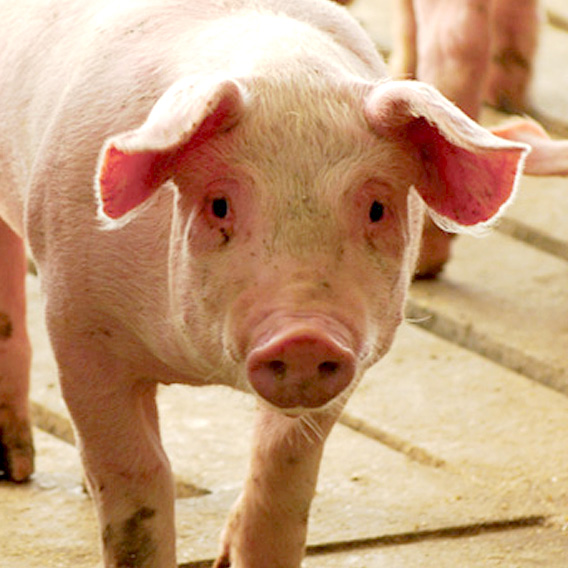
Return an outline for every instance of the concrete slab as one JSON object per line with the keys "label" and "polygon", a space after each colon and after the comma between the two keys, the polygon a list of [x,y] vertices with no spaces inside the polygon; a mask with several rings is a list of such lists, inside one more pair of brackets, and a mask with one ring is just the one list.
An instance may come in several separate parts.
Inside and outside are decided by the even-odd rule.
{"label": "concrete slab", "polygon": [[347,405],[348,414],[360,422],[362,430],[384,432],[408,443],[405,450],[413,459],[412,450],[418,448],[439,460],[441,469],[455,473],[475,484],[479,479],[499,493],[513,491],[523,494],[523,499],[552,503],[559,511],[568,510],[568,454],[565,450],[565,441],[568,436],[568,401],[566,397],[471,352],[436,337],[414,326],[405,324],[391,351],[383,361],[372,368]]}
{"label": "concrete slab", "polygon": [[561,392],[568,393],[568,361],[565,355],[568,351],[568,264],[552,256],[543,253],[506,236],[495,233],[483,239],[461,237],[455,242],[453,258],[437,282],[418,282],[413,286],[407,312],[409,317],[419,320],[419,324],[459,344],[463,345]]}
{"label": "concrete slab", "polygon": [[542,0],[542,5],[546,12],[550,13],[556,16],[560,19],[568,21],[568,6],[564,0]]}
{"label": "concrete slab", "polygon": [[568,121],[568,100],[565,95],[568,89],[568,76],[565,63],[568,57],[568,10],[565,2],[561,0],[544,0],[542,3],[545,13],[543,20],[535,66],[532,90],[532,102],[538,113],[547,119],[558,122],[560,127],[556,130],[566,136]]}
{"label": "concrete slab", "polygon": [[362,0],[354,0],[349,7],[350,12],[361,24],[372,39],[379,50],[386,56],[390,53],[393,43],[393,29],[392,22],[395,0],[374,0],[370,1]]}
{"label": "concrete slab", "polygon": [[480,532],[480,534],[455,538],[450,535],[404,544],[398,542],[373,543],[367,548],[363,547],[314,556],[307,556],[303,568],[454,568],[458,567],[477,568],[532,568],[536,567],[557,568],[565,568],[568,555],[568,534],[559,528],[532,527],[513,530]]}
{"label": "concrete slab", "polygon": [[36,473],[30,483],[16,485],[0,481],[0,568],[88,568],[96,566],[99,560],[95,516],[90,500],[83,490],[81,469],[76,450],[72,447],[38,430],[34,432],[37,452]]}
{"label": "concrete slab", "polygon": [[543,251],[568,261],[568,227],[565,221],[565,213],[568,209],[568,181],[564,178],[556,177],[544,178],[525,177],[522,182],[518,196],[501,221],[497,224],[496,229]]}

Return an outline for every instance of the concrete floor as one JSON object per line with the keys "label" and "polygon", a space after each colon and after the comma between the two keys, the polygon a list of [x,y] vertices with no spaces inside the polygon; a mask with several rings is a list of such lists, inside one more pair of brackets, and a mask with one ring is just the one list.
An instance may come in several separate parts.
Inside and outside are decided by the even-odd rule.
{"label": "concrete floor", "polygon": [[[556,178],[525,179],[518,199],[496,231],[484,239],[458,238],[451,263],[438,281],[414,284],[408,307],[408,317],[388,358],[372,369],[351,400],[326,449],[311,524],[306,568],[419,568],[568,567],[568,222],[568,180]],[[82,488],[82,476],[67,414],[58,392],[55,367],[43,327],[37,281],[29,276],[30,324],[35,347],[32,396],[36,425],[37,471],[32,482],[18,487],[0,482],[0,568],[72,568],[97,566],[98,556],[94,512]],[[254,401],[245,395],[220,388],[197,389],[175,386],[161,389],[160,402],[164,438],[178,481],[177,520],[179,561],[185,568],[210,566],[225,516],[243,481],[247,465]],[[561,131],[568,120],[568,32],[552,25],[545,18],[532,100],[553,129]],[[389,0],[357,0],[353,8],[382,48],[390,46]],[[566,0],[544,1],[545,8],[568,21]]]}

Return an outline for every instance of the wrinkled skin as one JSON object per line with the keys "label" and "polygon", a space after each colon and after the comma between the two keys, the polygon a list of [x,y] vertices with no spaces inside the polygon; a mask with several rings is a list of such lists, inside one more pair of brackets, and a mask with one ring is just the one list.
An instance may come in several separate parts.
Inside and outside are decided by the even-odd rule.
{"label": "wrinkled skin", "polygon": [[385,67],[367,37],[343,9],[323,0],[207,1],[149,0],[143,4],[61,0],[56,8],[31,2],[0,3],[6,34],[0,38],[0,232],[2,277],[0,286],[0,394],[2,450],[8,476],[19,482],[32,473],[32,452],[27,405],[29,347],[24,324],[24,238],[37,263],[46,301],[46,317],[64,396],[76,427],[83,464],[98,516],[105,567],[172,568],[176,566],[172,475],[160,438],[155,396],[158,383],[223,384],[254,393],[260,400],[249,475],[224,531],[217,566],[298,568],[304,551],[308,517],[324,442],[346,400],[367,368],[388,350],[402,316],[406,292],[416,264],[425,208],[448,229],[474,231],[491,220],[512,197],[528,146],[495,137],[469,119],[434,89],[421,83],[388,81]]}
{"label": "wrinkled skin", "polygon": [[[402,77],[414,77],[433,85],[474,119],[478,118],[483,100],[507,112],[524,112],[528,106],[528,95],[538,34],[538,11],[537,0],[397,0],[395,6],[395,46],[391,64],[392,75]],[[450,254],[452,235],[440,230],[427,218],[417,273],[419,277],[434,277],[441,271]]]}

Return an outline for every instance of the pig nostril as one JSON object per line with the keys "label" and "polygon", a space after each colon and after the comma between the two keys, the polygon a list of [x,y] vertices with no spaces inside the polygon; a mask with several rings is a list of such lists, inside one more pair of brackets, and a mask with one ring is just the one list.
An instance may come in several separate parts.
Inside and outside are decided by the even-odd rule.
{"label": "pig nostril", "polygon": [[268,365],[269,369],[273,372],[276,379],[282,380],[286,376],[287,365],[283,361],[277,360],[272,360]]}
{"label": "pig nostril", "polygon": [[[285,379],[289,369],[287,364],[283,361],[279,360],[272,360],[265,365],[270,371],[276,380],[283,380]],[[332,361],[325,361],[317,366],[318,376],[323,379],[328,379],[335,375],[340,369],[340,363]]]}
{"label": "pig nostril", "polygon": [[327,361],[322,363],[318,366],[318,370],[320,377],[327,378],[335,374],[339,370],[340,364],[337,362]]}
{"label": "pig nostril", "polygon": [[247,374],[250,385],[258,395],[276,407],[284,409],[299,408],[310,409],[321,408],[345,390],[354,377],[357,364],[354,353],[342,342],[318,328],[305,330],[303,326],[298,325],[298,329],[293,328],[289,331],[274,336],[252,349],[247,358]]}

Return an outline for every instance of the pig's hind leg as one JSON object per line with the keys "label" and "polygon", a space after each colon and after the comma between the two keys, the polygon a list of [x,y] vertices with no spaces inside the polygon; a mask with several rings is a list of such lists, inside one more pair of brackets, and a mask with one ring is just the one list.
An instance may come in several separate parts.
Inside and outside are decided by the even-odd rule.
{"label": "pig's hind leg", "polygon": [[214,568],[299,568],[304,554],[310,506],[314,495],[324,443],[337,417],[337,412],[313,414],[309,419],[311,425],[304,423],[298,418],[290,418],[276,411],[261,409],[256,422],[250,470],[244,489],[230,516],[224,532],[221,554]]}
{"label": "pig's hind leg", "polygon": [[494,0],[492,5],[491,24],[491,56],[485,96],[487,102],[505,111],[519,113],[527,110],[530,83],[533,72],[533,62],[537,46],[539,21],[537,0]]}
{"label": "pig's hind leg", "polygon": [[26,328],[25,281],[27,263],[24,244],[21,238],[12,231],[5,222],[0,219],[0,478],[8,479],[18,482],[24,481],[32,474],[34,454],[29,413],[28,397],[31,350]]}

